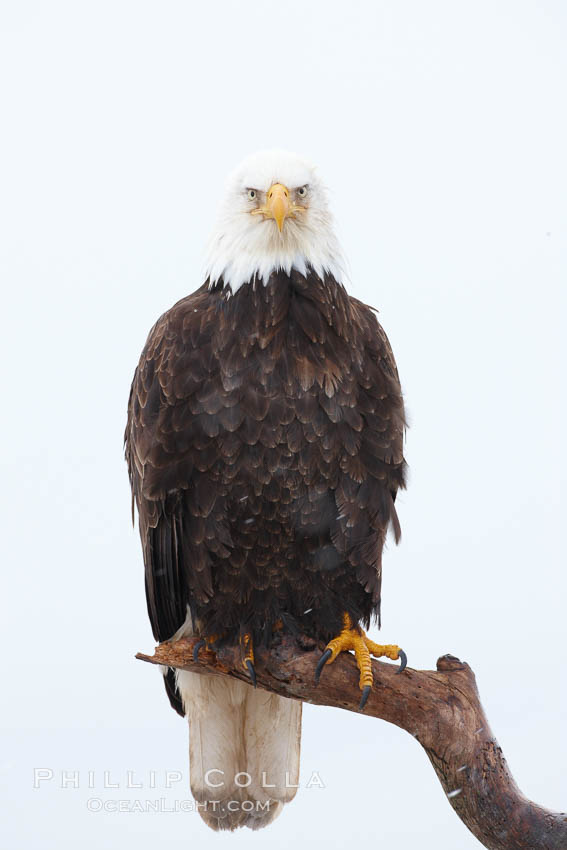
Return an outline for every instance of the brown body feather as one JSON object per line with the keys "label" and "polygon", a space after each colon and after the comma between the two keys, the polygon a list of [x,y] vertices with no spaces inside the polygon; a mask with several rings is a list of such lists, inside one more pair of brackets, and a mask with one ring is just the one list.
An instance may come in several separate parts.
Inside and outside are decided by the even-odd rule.
{"label": "brown body feather", "polygon": [[404,486],[405,463],[403,456],[404,409],[398,376],[390,345],[371,308],[349,296],[333,279],[274,272],[266,285],[248,282],[229,298],[221,282],[211,289],[207,283],[166,312],[152,328],[135,374],[129,404],[125,446],[131,482],[138,511],[145,563],[148,610],[157,641],[169,639],[185,621],[187,606],[203,634],[222,634],[234,641],[243,628],[252,630],[256,640],[268,640],[277,619],[325,641],[339,631],[345,609],[356,622],[367,623],[380,609],[381,556],[388,525],[400,536],[394,504],[397,489]]}

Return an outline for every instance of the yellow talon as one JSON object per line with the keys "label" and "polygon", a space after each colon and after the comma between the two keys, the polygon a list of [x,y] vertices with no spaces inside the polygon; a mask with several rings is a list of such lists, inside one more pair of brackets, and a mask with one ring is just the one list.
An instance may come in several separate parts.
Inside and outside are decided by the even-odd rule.
{"label": "yellow talon", "polygon": [[199,639],[195,645],[193,649],[193,659],[195,662],[198,661],[198,655],[201,648],[206,647],[206,649],[210,651],[214,651],[212,647],[223,635],[210,635],[203,638]]}
{"label": "yellow talon", "polygon": [[394,661],[399,659],[400,655],[400,647],[396,645],[381,645],[376,643],[366,636],[365,635],[364,639],[370,653],[372,655],[377,658],[382,657],[386,657]]}
{"label": "yellow talon", "polygon": [[406,654],[396,645],[383,645],[375,643],[361,630],[354,626],[349,615],[346,612],[343,616],[343,628],[339,635],[328,643],[316,669],[316,680],[318,681],[323,666],[327,663],[332,663],[342,651],[353,650],[360,673],[359,686],[363,693],[359,709],[363,708],[371,689],[373,682],[371,655],[378,657],[385,657],[395,660],[401,659],[400,673],[406,666]]}
{"label": "yellow talon", "polygon": [[255,688],[256,686],[256,675],[254,665],[254,658],[253,643],[251,634],[245,631],[240,638],[240,643],[243,650],[243,656],[242,665],[249,675]]}
{"label": "yellow talon", "polygon": [[244,651],[244,655],[242,663],[245,668],[247,667],[246,662],[250,660],[253,664],[255,659],[254,660],[253,644],[251,636],[249,633],[244,633],[241,637],[240,641],[242,647]]}
{"label": "yellow talon", "polygon": [[[256,687],[256,675],[254,665],[254,656],[252,636],[248,631],[240,635],[240,643],[243,653],[242,666],[249,675],[254,687]],[[222,637],[222,635],[211,635],[204,638],[199,639],[193,648],[193,660],[197,662],[200,649],[204,647],[212,651],[212,645]]]}

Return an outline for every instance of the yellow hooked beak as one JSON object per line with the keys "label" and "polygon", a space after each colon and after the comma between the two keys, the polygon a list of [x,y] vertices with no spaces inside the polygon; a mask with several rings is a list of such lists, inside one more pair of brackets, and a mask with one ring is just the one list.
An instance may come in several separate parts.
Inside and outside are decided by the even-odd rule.
{"label": "yellow hooked beak", "polygon": [[290,191],[284,184],[278,183],[274,183],[269,189],[266,196],[266,204],[251,211],[251,215],[255,215],[262,214],[266,219],[274,219],[281,234],[285,219],[289,217],[293,218],[297,212],[305,212],[305,207],[299,205],[290,201]]}
{"label": "yellow hooked beak", "polygon": [[264,215],[275,220],[279,231],[282,232],[284,221],[290,212],[291,206],[289,199],[289,191],[287,187],[280,183],[275,183],[269,189],[267,195],[267,201]]}

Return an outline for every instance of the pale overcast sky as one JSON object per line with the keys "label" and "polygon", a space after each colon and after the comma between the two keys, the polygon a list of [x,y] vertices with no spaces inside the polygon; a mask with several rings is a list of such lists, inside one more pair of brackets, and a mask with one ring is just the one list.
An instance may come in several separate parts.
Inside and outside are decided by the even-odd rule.
{"label": "pale overcast sky", "polygon": [[[121,813],[89,810],[88,802],[164,798],[169,806],[188,797],[187,726],[168,706],[158,672],[133,660],[134,653],[154,646],[146,614],[139,538],[130,526],[130,493],[121,449],[129,385],[147,332],[159,314],[199,285],[202,256],[227,173],[243,156],[266,146],[298,150],[317,163],[329,186],[343,246],[350,261],[353,294],[377,307],[396,354],[411,421],[407,444],[411,486],[400,498],[403,543],[385,553],[382,638],[405,646],[411,666],[430,668],[448,651],[471,663],[492,728],[525,795],[551,808],[565,808],[567,657],[564,503],[559,486],[565,475],[561,291],[566,279],[565,71],[566,9],[564,3],[491,0],[433,2],[139,2],[3,2],[0,7],[0,269],[3,291],[2,607],[5,741],[1,758],[4,845],[16,850],[200,848],[383,847],[389,850],[450,850],[480,847],[452,811],[422,749],[409,735],[385,723],[341,711],[305,706],[302,751],[302,789],[268,831],[215,835],[195,813]],[[80,788],[62,787],[62,771],[79,771]],[[54,772],[34,791],[33,768]],[[183,780],[167,790],[165,771],[182,771]],[[326,788],[304,787],[315,770]],[[143,789],[128,789],[127,770]],[[119,788],[103,788],[105,771]]]}

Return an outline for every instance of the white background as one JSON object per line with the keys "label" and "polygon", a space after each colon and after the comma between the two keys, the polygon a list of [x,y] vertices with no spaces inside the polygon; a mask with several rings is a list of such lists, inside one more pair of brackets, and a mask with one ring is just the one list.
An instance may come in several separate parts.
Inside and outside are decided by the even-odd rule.
{"label": "white background", "polygon": [[[377,307],[397,357],[411,421],[406,450],[412,477],[399,507],[404,533],[402,545],[386,552],[382,638],[405,646],[412,666],[430,668],[448,651],[472,663],[489,720],[523,792],[552,809],[567,806],[566,665],[564,515],[559,486],[565,472],[560,287],[565,281],[565,65],[566,9],[560,1],[530,2],[295,2],[11,2],[1,4],[0,78],[1,82],[2,468],[2,534],[3,722],[8,734],[1,753],[4,847],[30,849],[197,847],[304,847],[471,848],[480,846],[455,816],[419,744],[396,727],[342,711],[305,706],[302,782],[316,769],[327,787],[302,791],[268,832],[215,835],[193,814],[88,813],[86,800],[187,798],[187,729],[168,707],[158,671],[133,660],[134,653],[154,646],[145,610],[140,544],[130,524],[130,499],[122,443],[129,384],[147,332],[159,314],[199,285],[202,254],[228,170],[256,149],[276,146],[300,151],[318,163],[331,191],[340,235],[351,265],[352,293]],[[33,767],[52,768],[54,779],[33,790]],[[60,788],[62,770],[80,771],[80,789]],[[164,790],[164,771],[184,771],[184,782]],[[126,789],[128,768],[145,788]],[[94,791],[87,788],[87,770],[97,770]],[[103,770],[120,789],[103,789]],[[156,771],[157,789],[149,789],[149,770]]]}

